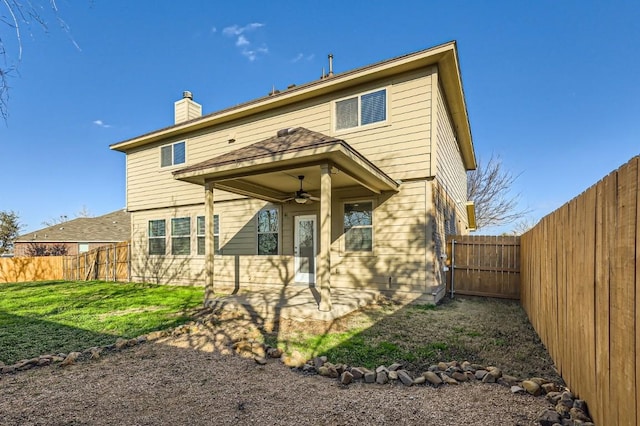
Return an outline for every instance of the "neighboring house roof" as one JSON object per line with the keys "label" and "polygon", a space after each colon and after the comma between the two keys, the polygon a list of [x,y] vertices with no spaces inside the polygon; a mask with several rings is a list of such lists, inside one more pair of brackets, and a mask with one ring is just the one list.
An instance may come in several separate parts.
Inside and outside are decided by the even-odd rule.
{"label": "neighboring house roof", "polygon": [[273,109],[375,80],[428,66],[434,65],[438,67],[440,78],[458,137],[463,161],[466,169],[475,170],[476,162],[458,60],[456,42],[452,41],[438,46],[394,58],[301,85],[229,108],[155,131],[111,145],[111,149],[126,152],[131,149],[172,137],[180,137],[192,132]]}
{"label": "neighboring house roof", "polygon": [[40,242],[117,242],[129,240],[131,235],[130,224],[130,214],[124,210],[119,210],[98,217],[88,218],[79,218],[48,227],[23,235],[16,239],[15,243]]}

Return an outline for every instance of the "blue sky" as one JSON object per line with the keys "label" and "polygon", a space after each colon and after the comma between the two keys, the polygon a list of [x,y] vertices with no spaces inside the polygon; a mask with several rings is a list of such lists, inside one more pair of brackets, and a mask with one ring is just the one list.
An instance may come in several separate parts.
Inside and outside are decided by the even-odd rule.
{"label": "blue sky", "polygon": [[[48,33],[33,25],[23,38],[23,54],[18,73],[11,78],[8,124],[0,123],[0,142],[3,176],[0,188],[0,209],[17,211],[26,232],[42,228],[42,222],[64,214],[72,218],[84,208],[96,216],[125,207],[125,159],[122,153],[110,151],[108,145],[173,124],[173,102],[180,98],[183,90],[191,90],[205,114],[265,95],[275,86],[280,89],[318,79],[327,63],[327,53],[334,53],[334,71],[341,72],[456,39],[476,154],[483,159],[499,154],[506,169],[520,175],[513,190],[521,195],[521,207],[532,209],[531,219],[540,219],[640,152],[640,1],[397,1],[252,1],[230,2],[192,1],[59,0],[60,15],[71,29],[68,33],[59,29],[50,13]],[[9,61],[17,55],[17,46],[8,44]],[[11,34],[0,25],[0,36],[7,40]],[[509,228],[484,229],[482,233],[503,231]]]}

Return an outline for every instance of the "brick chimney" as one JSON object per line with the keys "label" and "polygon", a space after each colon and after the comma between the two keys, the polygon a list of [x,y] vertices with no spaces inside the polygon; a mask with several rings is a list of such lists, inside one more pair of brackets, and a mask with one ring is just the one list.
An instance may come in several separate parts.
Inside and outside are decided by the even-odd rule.
{"label": "brick chimney", "polygon": [[199,104],[193,101],[193,94],[189,91],[183,91],[183,98],[180,100],[175,102],[175,124],[187,121],[192,119],[197,118],[202,116],[202,106]]}

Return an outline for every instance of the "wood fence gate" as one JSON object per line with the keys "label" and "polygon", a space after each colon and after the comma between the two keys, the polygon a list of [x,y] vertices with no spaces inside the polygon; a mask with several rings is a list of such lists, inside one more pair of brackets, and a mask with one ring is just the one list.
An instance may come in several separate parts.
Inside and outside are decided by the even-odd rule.
{"label": "wood fence gate", "polygon": [[520,237],[514,236],[495,236],[458,235],[447,237],[447,252],[449,268],[447,275],[447,290],[449,294],[469,295],[515,299],[520,299]]}

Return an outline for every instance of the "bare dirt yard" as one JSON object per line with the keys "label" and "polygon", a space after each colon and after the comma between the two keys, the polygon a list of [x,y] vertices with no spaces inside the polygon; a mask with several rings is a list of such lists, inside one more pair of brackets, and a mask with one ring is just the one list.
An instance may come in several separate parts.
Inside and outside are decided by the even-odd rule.
{"label": "bare dirt yard", "polygon": [[[344,386],[335,379],[305,374],[273,358],[263,365],[233,353],[233,343],[248,338],[281,343],[285,348],[313,333],[342,333],[354,329],[361,330],[328,352],[331,361],[349,363],[348,356],[361,341],[369,348],[397,348],[380,352],[381,356],[414,354],[410,360],[395,359],[416,376],[435,361],[463,360],[501,367],[506,373],[523,378],[537,375],[559,381],[549,358],[516,302],[509,302],[459,298],[436,308],[401,306],[385,303],[370,307],[331,323],[302,322],[283,320],[270,324],[235,313],[221,313],[200,317],[200,326],[180,336],[170,336],[119,351],[105,352],[98,359],[83,361],[64,367],[53,365],[0,376],[0,425],[223,425],[262,424],[285,425],[498,425],[536,425],[537,413],[551,406],[544,398],[512,393],[509,388],[498,384],[466,383],[436,387],[421,385],[406,387],[397,381],[382,385],[357,382]],[[359,354],[369,360],[370,353]]]}

